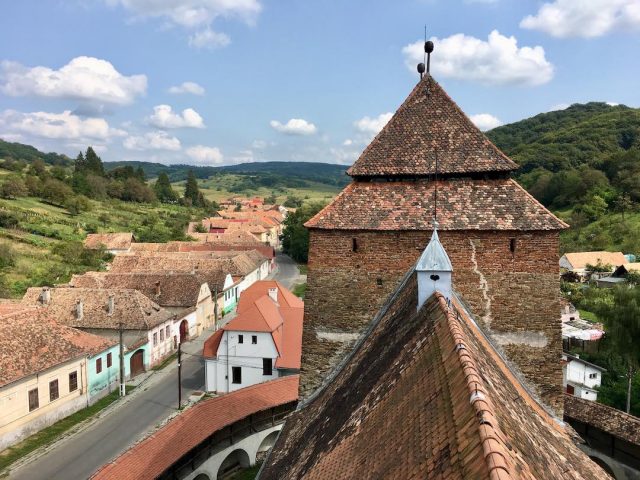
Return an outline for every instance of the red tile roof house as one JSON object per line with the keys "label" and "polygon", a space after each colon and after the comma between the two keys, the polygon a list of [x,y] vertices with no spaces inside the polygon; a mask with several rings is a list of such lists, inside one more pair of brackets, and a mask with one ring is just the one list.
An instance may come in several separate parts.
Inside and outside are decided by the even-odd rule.
{"label": "red tile roof house", "polygon": [[104,233],[88,234],[84,243],[85,247],[89,249],[97,249],[101,247],[105,248],[110,253],[116,255],[122,253],[126,253],[130,251],[132,243],[136,240],[131,232],[121,232],[119,233]]}
{"label": "red tile roof house", "polygon": [[86,367],[94,358],[104,356],[114,345],[113,341],[55,322],[55,317],[48,309],[22,306],[0,316],[0,451],[26,437],[89,405],[89,380]]}
{"label": "red tile roof house", "polygon": [[303,316],[304,303],[276,281],[261,281],[254,284],[241,295],[236,317],[215,333],[205,342],[203,350],[205,361],[205,382],[207,391],[227,393],[252,385],[299,372],[300,366]]}
{"label": "red tile roof house", "polygon": [[[111,288],[73,288],[65,287],[51,288],[29,288],[23,298],[24,305],[38,305],[44,307],[62,324],[115,341],[119,341],[119,324],[123,329],[123,340],[126,348],[125,361],[125,377],[134,376],[152,366],[156,365],[173,352],[174,344],[172,337],[176,334],[174,324],[174,314],[158,305],[140,292],[133,289]],[[113,358],[110,362],[104,362],[100,367],[91,364],[90,368],[97,373],[114,371],[111,377],[115,380],[119,367],[117,358]]]}
{"label": "red tile roof house", "polygon": [[199,336],[203,329],[215,324],[212,291],[217,285],[218,291],[222,291],[225,280],[225,276],[218,271],[197,271],[150,270],[142,272],[89,272],[82,275],[74,275],[69,283],[70,287],[87,288],[112,288],[137,290],[154,302],[175,315],[173,335],[173,342],[175,348],[179,342]]}
{"label": "red tile roof house", "polygon": [[178,415],[165,425],[92,474],[91,480],[173,480],[178,478],[201,479],[226,478],[236,467],[246,467],[254,465],[258,456],[263,455],[272,445],[282,425],[282,420],[296,407],[298,396],[298,376],[294,375],[255,385],[218,397],[202,401]]}

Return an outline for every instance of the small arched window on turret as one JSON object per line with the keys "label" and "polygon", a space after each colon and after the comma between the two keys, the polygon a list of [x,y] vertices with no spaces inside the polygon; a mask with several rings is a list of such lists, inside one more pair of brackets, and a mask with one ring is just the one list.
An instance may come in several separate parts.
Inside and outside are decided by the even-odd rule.
{"label": "small arched window on turret", "polygon": [[353,252],[357,252],[358,250],[358,243],[357,238],[352,238],[352,250]]}

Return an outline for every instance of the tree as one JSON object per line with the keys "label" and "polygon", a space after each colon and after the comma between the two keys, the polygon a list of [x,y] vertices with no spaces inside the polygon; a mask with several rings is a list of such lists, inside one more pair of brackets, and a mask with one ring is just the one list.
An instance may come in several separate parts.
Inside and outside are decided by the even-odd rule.
{"label": "tree", "polygon": [[306,263],[308,259],[309,237],[309,233],[304,224],[325,206],[321,203],[314,203],[310,204],[306,204],[287,216],[284,222],[284,228],[282,236],[282,241],[283,251],[297,262]]}
{"label": "tree", "polygon": [[45,180],[42,189],[42,198],[56,205],[63,206],[68,198],[73,195],[72,189],[64,183],[52,178]]}
{"label": "tree", "polygon": [[79,153],[74,163],[74,171],[79,173],[85,171],[87,166],[85,158],[82,152],[79,152]]}
{"label": "tree", "polygon": [[192,206],[203,206],[202,203],[203,197],[200,193],[196,178],[192,170],[189,170],[188,175],[185,186],[184,196],[185,200],[190,200]]}
{"label": "tree", "polygon": [[71,215],[75,216],[83,212],[91,210],[91,204],[88,198],[82,195],[78,195],[70,198],[65,202],[65,206]]}
{"label": "tree", "polygon": [[146,176],[142,166],[138,166],[137,171],[136,169],[135,175],[137,179],[144,183],[146,180]]}
{"label": "tree", "polygon": [[177,199],[177,195],[173,189],[169,180],[169,178],[166,172],[161,172],[158,177],[153,187],[153,189],[159,201],[163,203],[174,203]]}
{"label": "tree", "polygon": [[105,229],[110,219],[109,215],[107,213],[103,212],[98,217],[98,222],[99,220],[102,224]]}
{"label": "tree", "polygon": [[91,146],[89,146],[86,151],[85,156],[86,170],[100,176],[105,176],[104,167],[102,161],[98,155],[95,152]]}
{"label": "tree", "polygon": [[292,208],[298,208],[302,206],[302,199],[292,195],[291,195],[289,196],[288,196],[283,204],[285,207]]}
{"label": "tree", "polygon": [[27,188],[24,182],[18,177],[11,177],[6,179],[0,188],[0,197],[7,199],[14,199],[18,197],[25,196],[29,193]]}
{"label": "tree", "polygon": [[611,342],[613,348],[623,361],[626,368],[627,387],[626,412],[630,414],[631,404],[632,381],[640,366],[640,326],[640,286],[631,288],[625,285],[614,288],[612,301],[600,302],[595,305],[597,315],[603,320],[607,336]]}

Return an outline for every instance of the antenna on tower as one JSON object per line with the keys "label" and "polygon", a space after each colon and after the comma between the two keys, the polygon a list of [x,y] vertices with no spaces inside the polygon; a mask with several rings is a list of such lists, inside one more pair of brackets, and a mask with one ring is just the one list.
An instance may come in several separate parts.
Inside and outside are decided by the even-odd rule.
{"label": "antenna on tower", "polygon": [[434,149],[435,157],[435,173],[434,196],[434,209],[433,216],[434,228],[437,228],[438,223],[437,222],[437,203],[438,197],[437,199],[438,189],[438,171],[439,167],[438,160],[438,154],[437,149]]}
{"label": "antenna on tower", "polygon": [[425,48],[425,52],[423,56],[423,62],[419,63],[417,66],[417,70],[420,75],[420,77],[421,81],[425,72],[425,71],[426,53],[426,42],[427,28],[425,23],[424,30]]}

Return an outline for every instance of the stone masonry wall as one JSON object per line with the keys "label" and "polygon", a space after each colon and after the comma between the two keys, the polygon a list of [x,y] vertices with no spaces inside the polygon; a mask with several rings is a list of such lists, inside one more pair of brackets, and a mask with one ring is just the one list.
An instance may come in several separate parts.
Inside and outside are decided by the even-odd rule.
{"label": "stone masonry wall", "polygon": [[[486,329],[521,370],[546,403],[560,413],[562,409],[562,394],[560,298],[558,262],[558,232],[484,231],[440,231],[440,239],[452,261],[454,287]],[[351,346],[405,273],[411,268],[429,241],[431,231],[347,231],[315,229],[311,231],[303,340],[301,394],[305,397],[319,385],[323,378]]]}

